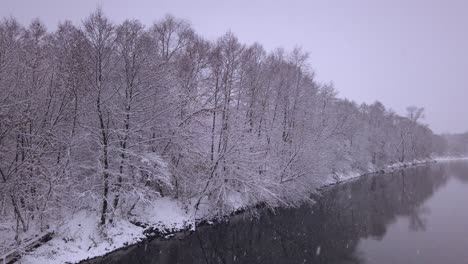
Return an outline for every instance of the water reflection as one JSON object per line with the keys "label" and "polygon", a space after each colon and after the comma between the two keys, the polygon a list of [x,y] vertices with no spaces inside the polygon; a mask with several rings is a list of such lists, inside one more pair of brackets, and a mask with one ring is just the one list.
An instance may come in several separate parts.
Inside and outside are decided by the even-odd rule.
{"label": "water reflection", "polygon": [[[391,258],[383,254],[395,254],[392,248],[381,248],[377,245],[388,243],[394,247],[392,241],[388,242],[387,237],[398,237],[397,233],[387,234],[397,226],[406,234],[427,233],[433,209],[426,203],[434,193],[453,179],[458,179],[457,184],[468,183],[468,162],[451,162],[411,168],[387,175],[368,176],[325,190],[322,198],[313,206],[305,205],[299,208],[278,210],[274,215],[269,212],[262,212],[258,220],[248,220],[240,216],[233,219],[229,223],[212,226],[201,227],[193,234],[181,234],[177,238],[166,241],[156,240],[135,246],[89,263],[380,263]],[[386,263],[399,263],[389,261]]]}

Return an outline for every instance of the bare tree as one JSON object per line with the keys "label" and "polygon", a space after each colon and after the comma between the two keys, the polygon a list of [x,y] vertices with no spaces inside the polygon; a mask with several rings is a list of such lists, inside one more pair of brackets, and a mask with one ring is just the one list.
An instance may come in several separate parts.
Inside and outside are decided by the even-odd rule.
{"label": "bare tree", "polygon": [[91,95],[94,100],[94,113],[98,123],[95,126],[99,144],[101,149],[101,155],[100,159],[103,184],[103,194],[101,220],[101,225],[105,225],[108,211],[109,186],[110,168],[111,159],[110,154],[110,145],[112,138],[113,113],[110,104],[110,100],[116,94],[118,89],[112,84],[111,79],[114,73],[115,53],[115,36],[114,27],[108,19],[104,15],[101,9],[98,9],[85,20],[84,25],[84,33],[88,41],[88,51],[87,55],[88,63],[86,75],[89,87],[92,91]]}

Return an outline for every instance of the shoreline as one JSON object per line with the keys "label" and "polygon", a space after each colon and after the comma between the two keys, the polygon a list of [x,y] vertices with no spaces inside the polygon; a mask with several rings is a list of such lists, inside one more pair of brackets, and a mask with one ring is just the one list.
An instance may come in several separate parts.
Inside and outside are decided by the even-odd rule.
{"label": "shoreline", "polygon": [[[429,160],[425,160],[409,162],[399,164],[399,163],[390,165],[386,168],[360,174],[357,176],[353,176],[320,186],[311,192],[312,198],[314,200],[318,199],[322,191],[327,188],[331,188],[338,184],[341,184],[360,177],[368,175],[376,175],[390,173],[400,170],[417,166],[430,164],[439,162],[440,159],[431,159]],[[82,263],[102,258],[119,251],[125,250],[140,243],[148,242],[157,239],[171,239],[180,234],[188,235],[185,232],[190,232],[189,235],[197,230],[192,230],[188,227],[175,231],[176,232],[164,233],[158,232],[153,235],[149,236],[145,239],[143,241],[120,248],[102,255],[83,260],[77,263]],[[218,219],[210,219],[212,220],[205,219],[195,224],[198,227],[210,225],[215,225],[224,221],[229,221],[230,218],[247,212],[250,210],[256,210],[264,208],[266,206],[262,204],[258,204],[247,208],[243,208],[233,212]],[[446,159],[448,160],[441,160],[442,161],[460,160],[458,159]]]}
{"label": "shoreline", "polygon": [[[156,239],[170,239],[180,234],[188,232],[192,233],[196,231],[196,228],[208,225],[213,225],[230,219],[234,216],[242,214],[252,210],[256,210],[267,207],[260,203],[255,205],[241,207],[221,217],[208,219],[195,219],[190,223],[184,222],[184,225],[180,226],[157,224],[150,224],[143,221],[129,221],[134,228],[132,230],[139,230],[141,233],[129,239],[112,248],[104,248],[103,251],[97,251],[86,256],[84,255],[72,257],[68,263],[82,263],[88,261],[92,261],[99,258],[105,257],[116,252],[123,250],[135,245]],[[420,165],[424,165],[433,163],[463,160],[468,160],[468,157],[456,158],[450,157],[441,157],[402,163],[397,163],[367,172],[361,173],[355,171],[339,175],[329,175],[328,177],[334,180],[330,182],[324,182],[324,184],[315,188],[311,192],[312,201],[320,198],[320,192],[325,189],[330,188],[338,184],[367,175],[391,173],[395,171]],[[26,263],[34,263],[33,259],[37,261],[45,260],[59,263],[60,259],[49,259],[54,257],[35,254],[40,249],[44,247],[47,243],[43,244],[21,258]],[[57,236],[56,239],[64,239],[64,237]]]}

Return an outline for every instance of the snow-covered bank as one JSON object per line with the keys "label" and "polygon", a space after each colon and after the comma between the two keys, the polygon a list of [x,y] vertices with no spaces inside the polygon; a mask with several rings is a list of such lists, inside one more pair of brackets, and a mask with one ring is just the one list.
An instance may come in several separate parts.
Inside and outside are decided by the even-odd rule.
{"label": "snow-covered bank", "polygon": [[20,263],[65,263],[69,262],[74,263],[90,257],[98,256],[127,245],[136,243],[144,239],[143,228],[136,226],[125,220],[117,219],[102,230],[98,228],[99,218],[97,213],[85,210],[82,210],[73,214],[66,218],[63,225],[57,226],[54,238],[41,246],[32,252],[23,256]]}
{"label": "snow-covered bank", "polygon": [[111,224],[107,224],[105,228],[99,228],[100,217],[98,212],[87,210],[81,210],[64,219],[63,223],[51,228],[56,230],[53,238],[35,250],[24,255],[21,259],[21,263],[48,263],[52,264],[67,263],[77,263],[84,260],[104,255],[108,253],[142,241],[148,237],[161,236],[169,237],[174,233],[184,230],[195,230],[196,224],[207,220],[209,213],[208,208],[200,206],[199,210],[184,205],[179,201],[172,198],[161,198],[150,204],[137,206],[131,217],[126,219],[116,218]]}
{"label": "snow-covered bank", "polygon": [[445,156],[441,157],[436,157],[429,159],[416,160],[409,162],[399,162],[388,165],[383,168],[375,168],[370,165],[367,171],[352,171],[344,173],[336,173],[330,176],[327,182],[321,187],[327,186],[346,181],[351,179],[370,174],[381,173],[390,173],[396,170],[413,166],[432,163],[440,162],[457,161],[468,160],[468,157]]}
{"label": "snow-covered bank", "polygon": [[468,157],[464,157],[450,156],[446,156],[444,157],[440,157],[434,158],[434,160],[439,162],[450,161],[467,160],[468,160]]}
{"label": "snow-covered bank", "polygon": [[86,210],[81,210],[70,216],[64,220],[64,224],[55,227],[56,231],[53,239],[38,248],[34,251],[23,256],[21,263],[76,263],[86,259],[97,257],[126,246],[137,243],[146,238],[145,229],[132,223],[135,221],[144,222],[162,230],[169,230],[173,232],[192,226],[194,222],[193,214],[183,209],[182,205],[177,200],[166,198],[162,198],[145,208],[141,207],[137,208],[134,217],[127,219],[115,219],[112,224],[107,224],[106,228],[101,229],[98,227],[99,219],[99,213]]}
{"label": "snow-covered bank", "polygon": [[327,180],[322,187],[338,183],[365,175],[379,173],[390,173],[393,171],[404,168],[417,165],[432,163],[440,161],[444,161],[445,160],[431,159],[424,159],[420,160],[416,160],[409,162],[399,162],[388,165],[381,168],[369,166],[367,170],[355,170],[343,173],[336,173],[327,178]]}
{"label": "snow-covered bank", "polygon": [[[104,230],[98,229],[99,215],[94,212],[82,210],[68,217],[63,225],[55,227],[56,233],[54,238],[34,251],[27,254],[21,259],[21,263],[63,263],[68,262],[75,263],[87,259],[103,255],[116,250],[139,242],[145,239],[147,234],[146,230],[151,230],[160,235],[168,235],[183,230],[194,229],[196,224],[206,219],[208,214],[205,207],[205,212],[196,211],[191,207],[187,207],[178,201],[170,198],[162,198],[148,206],[141,206],[136,208],[133,216],[128,219],[117,219]],[[452,159],[444,158],[440,159],[417,160],[412,162],[396,163],[379,169],[373,168],[363,172],[356,171],[348,173],[336,174],[330,176],[328,181],[318,188],[333,184],[368,174],[382,172],[389,172],[411,166],[439,161],[454,160]],[[145,227],[135,225],[136,221]]]}

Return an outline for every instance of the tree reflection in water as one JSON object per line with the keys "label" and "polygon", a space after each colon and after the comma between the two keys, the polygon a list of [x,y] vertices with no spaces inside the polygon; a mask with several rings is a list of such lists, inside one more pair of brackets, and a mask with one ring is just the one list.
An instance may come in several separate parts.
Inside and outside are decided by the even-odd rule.
{"label": "tree reflection in water", "polygon": [[450,175],[455,175],[468,184],[468,178],[465,174],[468,170],[468,162],[446,164],[437,164],[416,167],[399,171],[392,174],[365,176],[324,190],[321,198],[313,205],[304,205],[299,208],[280,209],[273,213],[262,210],[258,218],[252,220],[242,216],[236,216],[226,223],[198,228],[193,234],[185,233],[178,234],[175,238],[168,240],[155,239],[89,262],[90,263],[274,263],[364,263],[363,253],[358,250],[358,244],[361,239],[372,238],[379,240],[385,236],[388,226],[402,216],[409,218],[409,231],[422,232],[426,230],[426,217],[430,212],[428,208],[422,207],[423,202],[433,195],[436,190],[446,183]]}

